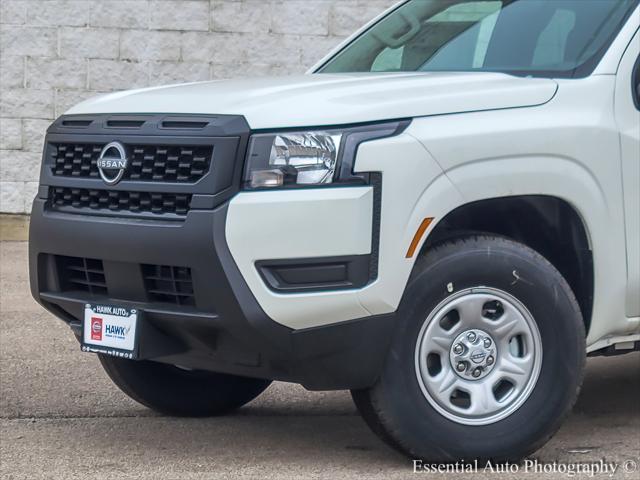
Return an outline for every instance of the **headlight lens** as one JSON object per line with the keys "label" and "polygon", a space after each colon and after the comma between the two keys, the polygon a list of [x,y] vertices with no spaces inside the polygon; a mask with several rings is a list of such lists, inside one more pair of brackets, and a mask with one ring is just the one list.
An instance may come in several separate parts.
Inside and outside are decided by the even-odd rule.
{"label": "headlight lens", "polygon": [[354,164],[359,146],[364,142],[399,135],[409,124],[410,120],[398,120],[373,124],[346,127],[338,129],[311,129],[296,131],[253,134],[250,138],[243,178],[243,189],[319,187],[336,183],[361,185],[369,182],[370,177],[368,172],[354,172]]}
{"label": "headlight lens", "polygon": [[250,144],[247,168],[245,172],[245,185],[251,188],[259,188],[280,187],[288,184],[309,185],[319,185],[332,183],[336,173],[343,133],[334,131],[319,131],[298,132],[271,134],[257,134],[252,136]]}

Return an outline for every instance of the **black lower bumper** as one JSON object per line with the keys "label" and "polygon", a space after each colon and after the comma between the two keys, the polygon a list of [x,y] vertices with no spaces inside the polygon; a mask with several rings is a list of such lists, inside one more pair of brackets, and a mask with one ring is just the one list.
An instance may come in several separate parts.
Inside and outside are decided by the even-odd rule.
{"label": "black lower bumper", "polygon": [[[380,316],[303,330],[291,330],[271,320],[259,306],[242,277],[228,249],[225,237],[226,203],[215,210],[192,210],[181,223],[68,214],[47,211],[45,199],[36,199],[32,210],[30,233],[30,270],[32,294],[43,306],[70,325],[78,333],[85,303],[103,303],[134,307],[144,312],[145,325],[139,346],[141,358],[193,368],[253,377],[295,382],[313,390],[363,388],[374,384],[386,357],[393,327],[393,316]],[[189,269],[193,301],[170,303],[154,294],[145,283],[144,269],[150,265]],[[100,287],[93,289],[67,282],[60,267],[60,258],[80,258],[101,262]]]}

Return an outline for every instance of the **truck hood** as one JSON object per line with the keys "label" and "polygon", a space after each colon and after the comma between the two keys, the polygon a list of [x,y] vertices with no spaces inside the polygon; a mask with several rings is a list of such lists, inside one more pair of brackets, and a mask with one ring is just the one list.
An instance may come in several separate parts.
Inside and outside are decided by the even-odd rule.
{"label": "truck hood", "polygon": [[110,94],[85,101],[69,110],[68,114],[122,113],[227,114],[244,115],[252,129],[335,125],[424,116],[534,106],[544,104],[554,97],[557,87],[556,81],[548,79],[523,78],[497,73],[373,73],[369,74],[321,74],[236,80],[215,81],[141,89]]}

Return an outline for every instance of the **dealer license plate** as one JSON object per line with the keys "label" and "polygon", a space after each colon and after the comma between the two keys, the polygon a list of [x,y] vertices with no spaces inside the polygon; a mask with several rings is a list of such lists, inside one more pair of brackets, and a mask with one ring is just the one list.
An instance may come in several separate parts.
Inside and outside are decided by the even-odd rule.
{"label": "dealer license plate", "polygon": [[119,306],[107,305],[85,304],[81,347],[83,351],[104,354],[123,358],[132,359],[137,357],[138,343],[137,328],[140,311]]}

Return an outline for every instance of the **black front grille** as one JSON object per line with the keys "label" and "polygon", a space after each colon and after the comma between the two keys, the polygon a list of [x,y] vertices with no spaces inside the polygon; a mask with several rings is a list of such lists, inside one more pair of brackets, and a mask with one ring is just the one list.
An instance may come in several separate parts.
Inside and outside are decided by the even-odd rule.
{"label": "black front grille", "polygon": [[57,187],[51,187],[49,197],[51,208],[64,209],[68,208],[77,209],[85,209],[115,213],[129,212],[136,214],[142,213],[159,214],[173,214],[183,216],[188,213],[192,196],[187,194],[177,194],[142,192],[136,192]]}
{"label": "black front grille", "polygon": [[[126,145],[129,155],[129,164],[122,179],[126,180],[177,183],[194,183],[201,179],[210,169],[213,152],[213,146]],[[55,176],[78,178],[99,178],[97,161],[105,144],[85,143],[54,143],[50,150],[52,171]]]}
{"label": "black front grille", "polygon": [[101,260],[61,256],[57,256],[56,258],[61,286],[63,291],[77,291],[86,292],[92,295],[107,295],[107,288],[103,264]]}
{"label": "black front grille", "polygon": [[142,268],[146,289],[150,300],[165,303],[170,303],[183,306],[181,305],[195,306],[195,302],[193,286],[190,268],[184,267],[153,265],[143,265]]}

